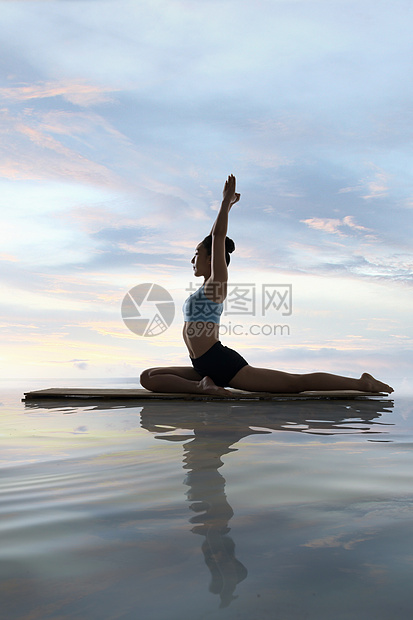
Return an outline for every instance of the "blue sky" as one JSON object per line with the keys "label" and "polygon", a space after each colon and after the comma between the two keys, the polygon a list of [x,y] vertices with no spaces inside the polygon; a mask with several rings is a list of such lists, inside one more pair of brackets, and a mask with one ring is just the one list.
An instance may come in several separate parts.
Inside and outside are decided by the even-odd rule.
{"label": "blue sky", "polygon": [[[233,282],[254,284],[259,292],[262,283],[292,283],[294,312],[288,318],[275,313],[264,321],[289,325],[289,336],[227,336],[224,343],[239,349],[251,363],[300,372],[322,369],[351,374],[369,370],[403,388],[412,374],[412,219],[413,199],[412,152],[412,3],[405,1],[284,0],[212,1],[32,1],[1,2],[1,109],[0,192],[2,244],[0,248],[2,349],[0,360],[2,376],[53,377],[135,377],[144,366],[188,363],[181,337],[180,308],[193,277],[190,262],[194,247],[210,230],[227,174],[236,174],[242,199],[231,213],[230,234],[237,243],[229,277]],[[119,311],[126,291],[143,282],[156,282],[171,292],[177,309],[172,327],[155,338],[138,337],[125,327]],[[264,323],[263,316],[240,317],[241,324]]]}

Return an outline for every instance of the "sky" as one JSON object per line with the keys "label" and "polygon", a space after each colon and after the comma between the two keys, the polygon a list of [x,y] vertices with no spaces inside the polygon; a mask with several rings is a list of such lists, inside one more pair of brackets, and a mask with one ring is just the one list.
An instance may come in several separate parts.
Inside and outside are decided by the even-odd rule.
{"label": "sky", "polygon": [[[240,351],[251,364],[297,372],[322,370],[355,376],[366,370],[401,389],[409,389],[413,375],[412,293],[413,133],[413,44],[411,34],[413,6],[409,0],[217,0],[94,0],[0,1],[1,84],[0,199],[1,340],[0,365],[2,377],[35,377],[49,379],[137,378],[144,367],[189,364],[181,335],[183,302],[189,290],[202,283],[194,278],[190,262],[197,243],[211,231],[227,174],[236,174],[241,200],[231,211],[228,233],[236,242],[228,279],[233,292],[244,290],[244,305],[227,306],[222,319],[222,342]],[[133,333],[123,321],[120,307],[129,290],[144,283],[158,284],[170,294],[176,311],[170,327],[152,337]],[[143,318],[154,316],[154,303],[146,299],[137,308]],[[274,303],[265,308],[265,290],[272,290]]]}

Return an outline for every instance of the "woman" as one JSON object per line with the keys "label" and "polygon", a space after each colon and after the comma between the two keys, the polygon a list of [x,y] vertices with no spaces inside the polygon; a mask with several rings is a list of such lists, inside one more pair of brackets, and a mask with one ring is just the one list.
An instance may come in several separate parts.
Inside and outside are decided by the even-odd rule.
{"label": "woman", "polygon": [[355,390],[371,392],[393,392],[392,388],[365,373],[358,379],[351,378],[325,373],[295,374],[250,366],[245,359],[236,352],[222,345],[219,340],[219,322],[227,292],[229,255],[235,248],[233,241],[226,236],[228,225],[228,215],[231,208],[240,198],[240,194],[236,193],[236,178],[231,174],[225,183],[222,203],[217,217],[210,234],[197,247],[192,261],[195,277],[204,277],[204,282],[200,289],[190,296],[184,304],[184,321],[183,336],[193,367],[165,367],[146,369],[141,375],[140,380],[143,387],[154,392],[173,392],[209,394],[225,396],[232,395],[224,386],[249,391],[280,393],[297,393],[310,390]]}

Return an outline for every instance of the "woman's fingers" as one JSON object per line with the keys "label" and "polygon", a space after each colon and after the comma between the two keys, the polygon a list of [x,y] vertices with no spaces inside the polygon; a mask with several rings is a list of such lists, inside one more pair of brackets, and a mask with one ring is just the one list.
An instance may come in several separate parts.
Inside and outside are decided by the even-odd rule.
{"label": "woman's fingers", "polygon": [[224,197],[225,197],[229,198],[232,203],[234,199],[236,186],[236,180],[235,176],[231,174],[226,181],[224,187]]}
{"label": "woman's fingers", "polygon": [[233,176],[235,175],[229,175],[227,180],[225,184],[225,189],[229,189],[235,192],[236,178]]}

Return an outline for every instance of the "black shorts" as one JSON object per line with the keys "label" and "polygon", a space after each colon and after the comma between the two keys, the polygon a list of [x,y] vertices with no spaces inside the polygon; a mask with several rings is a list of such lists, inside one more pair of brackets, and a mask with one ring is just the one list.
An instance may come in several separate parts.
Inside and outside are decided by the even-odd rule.
{"label": "black shorts", "polygon": [[241,368],[249,364],[239,353],[223,345],[218,341],[205,353],[201,356],[197,358],[190,358],[194,369],[203,377],[208,376],[213,380],[215,384],[221,387],[228,386],[230,382]]}

